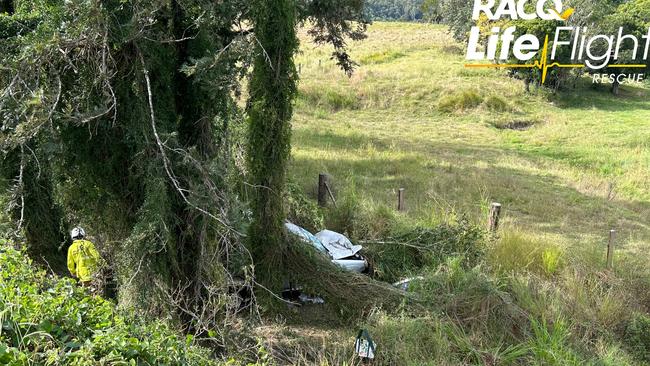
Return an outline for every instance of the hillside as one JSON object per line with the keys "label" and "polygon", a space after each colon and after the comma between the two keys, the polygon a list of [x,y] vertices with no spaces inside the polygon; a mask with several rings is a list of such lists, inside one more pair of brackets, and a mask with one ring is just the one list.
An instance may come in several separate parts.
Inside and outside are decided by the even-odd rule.
{"label": "hillside", "polygon": [[406,188],[408,218],[436,222],[451,212],[471,214],[472,219],[483,222],[489,202],[496,201],[505,205],[505,231],[517,230],[569,247],[603,247],[610,229],[618,229],[621,247],[627,250],[645,250],[650,239],[650,100],[647,88],[627,86],[619,99],[609,95],[606,84],[593,89],[590,79],[580,80],[576,88],[553,94],[541,89],[525,95],[523,82],[506,77],[501,71],[464,68],[462,45],[455,43],[442,26],[401,23],[375,23],[370,29],[367,40],[352,44],[353,57],[362,65],[349,80],[328,58],[328,50],[305,43],[299,61],[302,80],[294,127],[292,176],[312,193],[318,172],[328,172],[334,176],[338,189],[345,190],[351,183],[367,207],[395,206],[397,188]]}
{"label": "hillside", "polygon": [[[0,199],[9,208],[0,218],[0,365],[362,365],[353,347],[359,330],[367,330],[377,345],[374,365],[650,365],[650,90],[646,85],[623,86],[618,98],[586,78],[559,92],[533,87],[527,94],[523,83],[499,71],[464,68],[463,46],[452,39],[443,26],[411,23],[376,23],[368,29],[368,39],[348,44],[360,66],[349,79],[330,58],[331,48],[311,44],[304,29],[296,62],[300,76],[298,97],[294,99],[293,47],[295,18],[285,17],[296,2],[224,2],[233,12],[204,12],[201,6],[151,8],[127,24],[151,24],[123,39],[121,22],[115,47],[105,46],[104,21],[147,4],[120,3],[120,11],[89,21],[104,46],[87,52],[102,61],[108,53],[117,63],[105,89],[122,114],[100,115],[92,122],[74,123],[78,94],[96,100],[96,63],[75,59],[81,74],[68,66],[20,71],[28,81],[42,73],[56,79],[39,102],[27,86],[21,95],[8,93],[9,107],[39,121],[31,140],[21,116],[4,142],[13,154],[5,156],[5,193]],[[346,234],[362,251],[339,259],[369,267],[362,273],[351,273],[333,264],[332,251],[303,232],[310,244],[286,234],[285,218],[315,233],[325,228]],[[81,239],[79,224],[104,258],[91,283],[71,279],[64,265],[69,237]],[[257,28],[246,44],[222,47],[214,27],[241,25],[239,15],[253,13]],[[63,28],[80,26],[87,20],[61,22],[67,13],[96,16],[103,9],[51,6],[58,18],[45,23],[84,43],[88,38]],[[29,53],[47,49],[60,58],[59,36],[45,29],[48,48],[17,35],[11,38],[26,52],[19,60],[38,60]],[[168,42],[184,31],[177,20],[200,22],[213,16],[204,36]],[[330,173],[335,204],[317,207],[317,174]],[[502,223],[494,233],[486,229],[490,203],[503,204]],[[606,266],[605,249],[611,229],[617,230],[613,267]],[[404,187],[406,211],[397,212],[397,191]],[[287,180],[284,175],[291,139],[291,157]],[[214,59],[192,55],[205,48]],[[63,42],[70,52],[88,49]],[[37,106],[45,101],[54,101],[51,111]],[[60,97],[65,108],[53,119]],[[248,53],[256,48],[252,71]],[[296,100],[290,132],[289,111]],[[11,104],[19,98],[25,110]]]}
{"label": "hillside", "polygon": [[[624,86],[619,97],[611,96],[608,85],[592,85],[587,77],[556,93],[535,87],[527,94],[523,83],[499,71],[464,68],[464,47],[452,40],[443,26],[405,23],[376,23],[369,28],[368,39],[351,45],[352,55],[361,65],[349,79],[329,59],[329,50],[308,43],[303,36],[302,53],[297,61],[301,74],[300,94],[293,123],[291,177],[306,195],[315,198],[318,173],[330,173],[338,205],[325,210],[324,225],[366,244],[378,278],[389,281],[415,275],[425,276],[408,290],[425,300],[426,313],[378,311],[359,323],[369,328],[381,348],[378,364],[448,364],[633,365],[650,363],[648,348],[650,271],[647,264],[650,229],[650,92],[642,85]],[[490,202],[503,203],[503,222],[499,232],[484,239],[474,236],[471,227],[485,228]],[[609,232],[617,229],[613,270],[606,269],[606,250]],[[406,213],[396,213],[398,188],[406,188]]]}

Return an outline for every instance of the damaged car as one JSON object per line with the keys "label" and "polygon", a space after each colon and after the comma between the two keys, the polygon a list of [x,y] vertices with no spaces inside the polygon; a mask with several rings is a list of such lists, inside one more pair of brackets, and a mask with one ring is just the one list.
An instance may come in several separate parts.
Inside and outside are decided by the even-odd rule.
{"label": "damaged car", "polygon": [[362,250],[362,246],[353,244],[348,238],[341,234],[330,230],[323,230],[314,235],[305,229],[290,222],[286,222],[285,226],[288,231],[298,237],[304,242],[311,245],[319,251],[327,255],[333,263],[351,272],[362,273],[368,268],[368,261],[358,253]]}

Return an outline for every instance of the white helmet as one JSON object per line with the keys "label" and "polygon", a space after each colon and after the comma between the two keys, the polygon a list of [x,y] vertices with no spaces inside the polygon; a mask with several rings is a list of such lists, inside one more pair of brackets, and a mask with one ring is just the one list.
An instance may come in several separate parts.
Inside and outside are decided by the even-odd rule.
{"label": "white helmet", "polygon": [[85,237],[85,232],[83,228],[79,227],[76,227],[72,229],[71,234],[72,239],[81,239]]}

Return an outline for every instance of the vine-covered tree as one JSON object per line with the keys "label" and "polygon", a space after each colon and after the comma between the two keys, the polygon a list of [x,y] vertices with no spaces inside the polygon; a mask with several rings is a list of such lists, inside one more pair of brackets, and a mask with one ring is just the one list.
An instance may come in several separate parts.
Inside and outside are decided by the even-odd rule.
{"label": "vine-covered tree", "polygon": [[[229,0],[216,2],[208,0],[65,0],[16,1],[11,4],[11,12],[0,15],[0,110],[2,161],[0,171],[11,194],[9,210],[15,225],[15,234],[32,256],[48,263],[54,270],[63,273],[68,228],[79,223],[95,236],[105,259],[116,275],[120,305],[153,314],[174,316],[195,332],[208,331],[225,312],[240,309],[229,305],[233,287],[274,282],[279,268],[293,268],[309,280],[315,273],[305,270],[311,256],[291,248],[283,230],[285,172],[290,149],[290,123],[297,80],[293,58],[298,49],[297,27],[306,26],[315,43],[332,45],[332,56],[346,73],[351,73],[355,65],[346,52],[346,39],[362,39],[366,25],[362,0],[270,1]],[[331,270],[330,295],[340,297],[340,284],[347,280],[329,262],[316,261]],[[360,285],[373,288],[367,281],[359,280]],[[248,80],[249,88],[242,88],[242,80]]]}

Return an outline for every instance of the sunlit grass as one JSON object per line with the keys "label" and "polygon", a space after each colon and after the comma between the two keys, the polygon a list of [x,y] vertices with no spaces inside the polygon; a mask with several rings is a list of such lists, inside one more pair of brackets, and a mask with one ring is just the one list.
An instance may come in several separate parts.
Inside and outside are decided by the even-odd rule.
{"label": "sunlit grass", "polygon": [[623,248],[636,250],[650,242],[650,95],[645,88],[625,86],[617,99],[608,93],[606,86],[595,88],[584,79],[576,87],[555,95],[541,89],[525,95],[523,82],[508,77],[501,71],[467,69],[463,67],[463,47],[452,40],[443,27],[435,25],[396,23],[376,23],[370,27],[367,40],[350,44],[352,56],[362,64],[352,77],[345,76],[330,59],[330,50],[325,47],[316,47],[303,38],[302,54],[297,59],[301,72],[300,94],[293,123],[293,158],[290,174],[309,193],[314,192],[319,171],[330,173],[339,187],[354,181],[359,197],[371,205],[395,205],[397,188],[406,188],[407,215],[416,220],[429,220],[447,210],[467,212],[478,222],[484,221],[485,209],[490,200],[504,204],[504,225],[564,245],[604,245],[608,231],[616,227]]}

